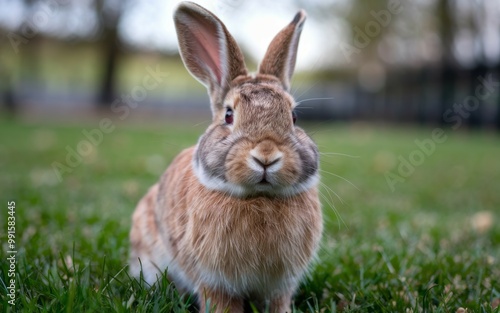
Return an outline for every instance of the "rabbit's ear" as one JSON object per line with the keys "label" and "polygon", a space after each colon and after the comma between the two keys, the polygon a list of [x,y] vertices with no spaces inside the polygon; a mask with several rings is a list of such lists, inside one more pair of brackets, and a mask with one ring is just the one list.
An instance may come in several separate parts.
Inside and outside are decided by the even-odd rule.
{"label": "rabbit's ear", "polygon": [[217,110],[222,108],[222,99],[229,88],[231,81],[239,75],[246,75],[247,72],[242,53],[235,41],[228,31],[223,23],[212,13],[197,4],[190,2],[182,2],[177,9],[174,15],[174,20],[179,43],[181,56],[184,63],[193,76],[208,88],[212,103],[212,110],[215,114]]}
{"label": "rabbit's ear", "polygon": [[273,75],[280,79],[285,90],[289,90],[290,85],[290,81],[294,71],[299,40],[303,25],[306,18],[306,14],[304,10],[300,10],[295,16],[292,22],[283,29],[276,35],[270,44],[263,60],[259,67],[259,73]]}

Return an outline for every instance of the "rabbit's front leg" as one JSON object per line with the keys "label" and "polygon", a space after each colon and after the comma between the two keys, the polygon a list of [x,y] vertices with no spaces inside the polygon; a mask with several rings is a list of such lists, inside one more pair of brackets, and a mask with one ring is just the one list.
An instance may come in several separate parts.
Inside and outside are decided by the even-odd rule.
{"label": "rabbit's front leg", "polygon": [[205,312],[222,313],[226,312],[235,313],[244,313],[244,300],[230,295],[221,290],[214,290],[208,287],[204,287],[199,289],[198,296],[197,294],[200,308],[200,312]]}
{"label": "rabbit's front leg", "polygon": [[269,312],[274,313],[290,313],[292,312],[291,308],[292,294],[290,293],[288,294],[276,296],[272,298],[269,304]]}

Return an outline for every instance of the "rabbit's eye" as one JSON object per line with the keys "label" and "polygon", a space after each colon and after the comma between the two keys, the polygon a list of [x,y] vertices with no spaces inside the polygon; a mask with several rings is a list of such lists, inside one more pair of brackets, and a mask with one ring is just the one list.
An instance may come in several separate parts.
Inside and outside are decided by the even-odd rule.
{"label": "rabbit's eye", "polygon": [[295,124],[297,119],[297,116],[295,111],[292,111],[292,116],[293,124]]}
{"label": "rabbit's eye", "polygon": [[231,108],[227,108],[225,116],[225,123],[228,124],[232,124],[233,122],[233,112]]}

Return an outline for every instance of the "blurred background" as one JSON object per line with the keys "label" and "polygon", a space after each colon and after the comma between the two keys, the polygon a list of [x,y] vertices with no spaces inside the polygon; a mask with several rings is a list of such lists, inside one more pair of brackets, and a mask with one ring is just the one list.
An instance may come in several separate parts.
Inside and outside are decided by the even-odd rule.
{"label": "blurred background", "polygon": [[[352,120],[486,128],[500,130],[500,98],[497,91],[500,74],[500,3],[496,0],[392,0],[312,0],[263,1],[225,0],[212,1],[196,1],[217,14],[224,22],[243,50],[250,70],[255,70],[273,36],[290,21],[299,8],[304,8],[309,15],[301,38],[297,68],[292,91],[301,104],[299,114],[302,119]],[[128,0],[0,0],[0,105],[11,116],[79,118],[110,110],[121,118],[206,115],[209,111],[205,89],[187,73],[179,57],[172,16],[178,1],[168,0],[135,1]],[[126,117],[122,105],[130,108]],[[144,85],[151,75],[154,80]]]}

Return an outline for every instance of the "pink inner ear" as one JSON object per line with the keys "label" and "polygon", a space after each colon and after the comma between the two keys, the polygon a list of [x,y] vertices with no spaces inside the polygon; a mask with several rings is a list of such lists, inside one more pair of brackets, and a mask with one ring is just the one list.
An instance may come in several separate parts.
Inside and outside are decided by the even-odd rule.
{"label": "pink inner ear", "polygon": [[220,52],[220,42],[217,34],[218,32],[216,26],[210,23],[203,23],[203,21],[196,21],[196,24],[190,26],[192,27],[191,31],[195,40],[191,44],[192,51],[191,52],[194,57],[199,59],[198,61],[200,66],[207,66],[215,76],[217,83],[221,84],[222,78]]}

